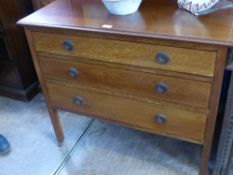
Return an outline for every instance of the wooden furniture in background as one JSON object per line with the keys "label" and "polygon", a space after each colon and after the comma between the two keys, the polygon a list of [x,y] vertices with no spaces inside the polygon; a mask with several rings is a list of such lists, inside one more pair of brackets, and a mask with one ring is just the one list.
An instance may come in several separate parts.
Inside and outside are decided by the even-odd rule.
{"label": "wooden furniture in background", "polygon": [[200,175],[206,175],[214,131],[223,75],[228,47],[233,45],[232,27],[233,17],[233,10],[226,10],[198,18],[184,11],[177,9],[176,0],[150,0],[144,1],[139,12],[125,16],[118,16],[110,15],[99,0],[78,0],[72,1],[60,0],[21,20],[19,24],[24,25],[36,68],[47,103],[51,118],[58,141],[62,142],[64,137],[57,113],[57,108],[77,113],[104,119],[142,130],[184,140],[203,145],[203,151],[200,171]]}
{"label": "wooden furniture in background", "polygon": [[27,0],[0,0],[0,95],[2,95],[26,101],[31,99],[38,91],[38,84],[37,79],[32,60],[29,48],[27,42],[23,27],[16,25],[17,20],[33,12],[31,2]]}
{"label": "wooden furniture in background", "polygon": [[55,0],[32,0],[32,2],[34,10],[37,10],[45,6],[54,1]]}

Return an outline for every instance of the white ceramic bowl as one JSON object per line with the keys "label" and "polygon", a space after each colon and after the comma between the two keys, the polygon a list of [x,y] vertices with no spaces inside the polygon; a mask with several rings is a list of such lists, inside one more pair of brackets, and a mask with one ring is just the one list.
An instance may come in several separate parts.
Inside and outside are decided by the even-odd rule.
{"label": "white ceramic bowl", "polygon": [[115,15],[126,15],[131,14],[137,11],[142,1],[143,0],[102,0],[102,1],[107,9],[108,9],[109,12]]}

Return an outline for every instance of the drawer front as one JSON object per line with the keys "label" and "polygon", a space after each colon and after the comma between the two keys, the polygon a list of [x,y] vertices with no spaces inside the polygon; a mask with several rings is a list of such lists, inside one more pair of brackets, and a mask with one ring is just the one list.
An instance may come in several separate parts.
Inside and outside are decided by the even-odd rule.
{"label": "drawer front", "polygon": [[33,35],[36,51],[62,55],[75,56],[91,59],[98,60],[106,61],[116,63],[125,64],[133,66],[139,66],[153,69],[157,69],[173,71],[201,75],[211,77],[213,76],[215,60],[216,56],[216,52],[172,47],[149,44],[140,43],[134,42],[104,39],[92,38],[77,36],[71,36],[34,32]]}
{"label": "drawer front", "polygon": [[42,71],[45,78],[54,79],[68,83],[73,84],[84,85],[97,88],[102,88],[129,94],[150,98],[156,98],[176,103],[186,104],[202,108],[208,108],[209,99],[211,88],[211,84],[206,82],[200,82],[191,80],[175,78],[153,74],[139,72],[120,69],[104,66],[87,63],[77,62],[70,62],[62,60],[40,57],[40,62]]}
{"label": "drawer front", "polygon": [[142,102],[115,96],[105,93],[98,91],[95,89],[80,86],[75,88],[62,85],[47,81],[46,83],[50,97],[50,101],[53,106],[57,107],[74,112],[90,116],[94,116],[128,125],[132,127],[151,132],[178,138],[202,144],[204,140],[204,136],[206,119],[206,115],[198,113],[182,110],[176,108],[172,108],[167,106],[162,106],[150,103],[146,103]]}

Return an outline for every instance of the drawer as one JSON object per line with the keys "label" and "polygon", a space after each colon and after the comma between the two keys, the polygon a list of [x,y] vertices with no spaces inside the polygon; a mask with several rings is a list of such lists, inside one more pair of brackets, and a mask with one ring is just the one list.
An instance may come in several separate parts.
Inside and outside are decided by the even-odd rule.
{"label": "drawer", "polygon": [[71,62],[63,60],[40,57],[40,62],[42,71],[45,78],[50,79],[57,79],[57,80],[72,84],[84,85],[97,88],[102,88],[129,94],[150,98],[156,98],[176,103],[186,104],[202,108],[208,108],[211,86],[210,82],[201,82],[192,80],[175,78],[148,73],[146,73],[135,71],[119,69],[113,67],[97,65],[89,63],[77,62]]}
{"label": "drawer", "polygon": [[167,106],[163,106],[157,105],[153,103],[145,103],[140,101],[136,101],[132,99],[128,99],[112,95],[108,93],[91,88],[83,86],[70,87],[60,84],[56,84],[48,80],[46,83],[48,89],[50,101],[52,106],[64,109],[72,112],[76,112],[80,114],[84,114],[88,116],[93,116],[120,123],[139,129],[168,136],[179,138],[184,140],[188,140],[193,142],[202,144],[204,140],[204,136],[206,120],[206,114],[197,113]]}
{"label": "drawer", "polygon": [[73,56],[81,57],[90,59],[106,61],[116,63],[124,64],[132,66],[138,66],[150,69],[157,69],[187,73],[206,76],[211,77],[213,76],[216,54],[216,52],[212,51],[208,51],[173,47],[149,44],[125,41],[113,40],[107,39],[93,38],[79,36],[75,36],[54,34],[34,32],[33,33],[34,42],[36,51],[62,55]]}

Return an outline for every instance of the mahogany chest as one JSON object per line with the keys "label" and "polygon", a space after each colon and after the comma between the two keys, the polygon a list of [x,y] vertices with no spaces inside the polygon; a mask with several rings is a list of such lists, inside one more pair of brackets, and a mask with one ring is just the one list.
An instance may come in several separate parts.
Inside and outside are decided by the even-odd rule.
{"label": "mahogany chest", "polygon": [[202,17],[196,17],[186,12],[177,9],[175,0],[145,0],[142,5],[140,11],[128,16],[118,16],[110,15],[99,0],[61,0],[55,2],[20,21],[19,24],[24,25],[37,73],[47,102],[48,108],[58,141],[63,142],[63,135],[56,109],[60,109],[120,123],[126,126],[203,145],[203,152],[200,173],[202,175],[207,174],[207,168],[216,118],[222,81],[226,60],[228,47],[233,45],[232,31],[233,13],[230,9]]}

